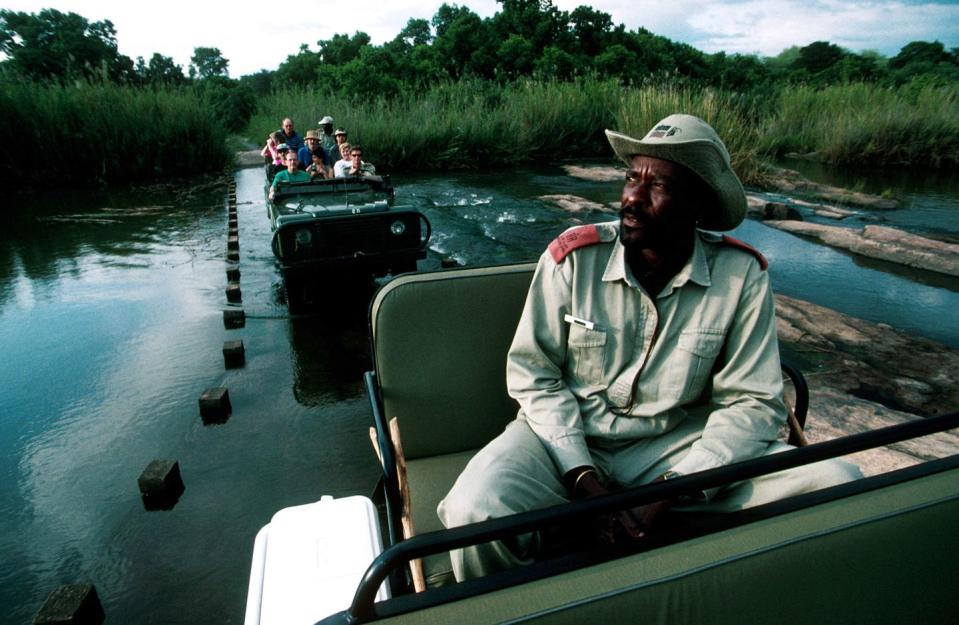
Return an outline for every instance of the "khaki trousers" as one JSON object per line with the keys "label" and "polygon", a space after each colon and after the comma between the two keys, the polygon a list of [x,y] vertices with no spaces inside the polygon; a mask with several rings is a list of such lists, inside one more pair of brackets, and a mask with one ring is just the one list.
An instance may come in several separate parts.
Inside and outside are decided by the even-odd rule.
{"label": "khaki trousers", "polygon": [[[564,503],[570,499],[557,468],[544,446],[525,420],[518,419],[509,424],[504,432],[482,449],[473,457],[436,510],[440,520],[448,528]],[[650,482],[677,464],[700,436],[705,425],[704,420],[688,419],[674,430],[654,438],[613,445],[591,445],[590,450],[595,466],[603,480],[628,487]],[[707,503],[683,506],[684,510],[728,512],[766,503],[794,495],[827,487],[863,477],[857,466],[841,460],[833,459],[764,476],[725,487]],[[451,552],[454,574],[459,581],[484,575],[534,561],[538,547],[538,536],[525,534],[508,546],[500,540]],[[785,443],[775,442],[766,451],[766,455],[793,448]]]}

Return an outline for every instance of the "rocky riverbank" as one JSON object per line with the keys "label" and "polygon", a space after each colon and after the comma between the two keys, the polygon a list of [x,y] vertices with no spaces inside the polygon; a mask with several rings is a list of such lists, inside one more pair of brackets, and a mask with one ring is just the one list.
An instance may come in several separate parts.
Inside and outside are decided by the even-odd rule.
{"label": "rocky riverbank", "polygon": [[863,193],[810,181],[796,171],[777,167],[767,166],[768,176],[765,187],[784,193],[792,195],[800,195],[828,202],[877,210],[890,210],[900,208],[900,203],[897,199]]}
{"label": "rocky riverbank", "polygon": [[[810,409],[805,432],[810,443],[949,412],[959,407],[959,352],[936,342],[904,333],[887,325],[868,322],[804,301],[777,294],[776,303],[779,339],[786,357],[792,356],[799,362],[810,386]],[[959,452],[959,433],[947,432],[857,454],[855,460],[868,475]]]}

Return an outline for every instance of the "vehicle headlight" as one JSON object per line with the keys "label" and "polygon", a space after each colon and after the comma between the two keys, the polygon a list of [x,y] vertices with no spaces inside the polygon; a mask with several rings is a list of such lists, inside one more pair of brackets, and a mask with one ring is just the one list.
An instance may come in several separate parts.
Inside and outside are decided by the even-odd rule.
{"label": "vehicle headlight", "polygon": [[391,223],[390,230],[393,234],[398,236],[403,234],[406,229],[406,225],[402,221],[398,220]]}
{"label": "vehicle headlight", "polygon": [[305,228],[301,228],[303,229],[298,229],[295,233],[295,237],[296,243],[300,246],[307,247],[312,244],[312,234],[310,230]]}

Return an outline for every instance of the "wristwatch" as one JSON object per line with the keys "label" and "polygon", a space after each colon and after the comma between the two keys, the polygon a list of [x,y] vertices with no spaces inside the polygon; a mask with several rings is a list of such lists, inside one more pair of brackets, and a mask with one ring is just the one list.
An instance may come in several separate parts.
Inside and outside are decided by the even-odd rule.
{"label": "wristwatch", "polygon": [[[687,493],[680,496],[679,499],[688,503],[701,503],[707,501],[707,495],[702,491],[691,493]],[[668,470],[661,475],[662,479],[666,481],[672,480],[684,476],[680,473],[672,470]]]}

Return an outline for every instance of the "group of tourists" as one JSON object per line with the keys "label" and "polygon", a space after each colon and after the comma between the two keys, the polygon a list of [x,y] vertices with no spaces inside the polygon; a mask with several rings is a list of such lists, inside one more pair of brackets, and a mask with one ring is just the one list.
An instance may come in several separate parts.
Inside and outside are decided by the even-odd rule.
{"label": "group of tourists", "polygon": [[319,129],[307,131],[304,139],[295,130],[292,118],[283,119],[281,128],[268,136],[261,154],[266,161],[267,175],[272,184],[271,195],[279,182],[305,182],[310,180],[375,175],[375,166],[363,160],[362,146],[349,144],[347,129],[339,128],[334,131],[334,119],[325,115],[318,123]]}

